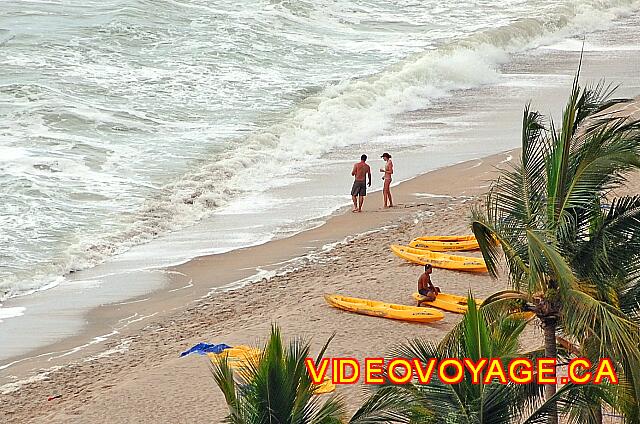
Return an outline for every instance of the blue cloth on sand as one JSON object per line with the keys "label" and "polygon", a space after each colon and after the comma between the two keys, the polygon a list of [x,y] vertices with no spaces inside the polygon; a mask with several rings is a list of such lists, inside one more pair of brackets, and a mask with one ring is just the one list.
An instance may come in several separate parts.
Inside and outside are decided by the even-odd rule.
{"label": "blue cloth on sand", "polygon": [[223,352],[223,351],[232,347],[225,344],[217,344],[199,343],[194,346],[188,350],[181,353],[180,356],[181,357],[188,355],[192,353],[197,353],[201,355],[205,355],[207,353],[214,353],[218,354]]}

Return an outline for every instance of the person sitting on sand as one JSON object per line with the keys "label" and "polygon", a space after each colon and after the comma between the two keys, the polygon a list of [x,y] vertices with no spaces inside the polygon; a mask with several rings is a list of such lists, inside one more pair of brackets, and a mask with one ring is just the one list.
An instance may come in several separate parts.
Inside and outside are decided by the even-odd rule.
{"label": "person sitting on sand", "polygon": [[418,302],[418,307],[423,301],[431,302],[435,300],[440,290],[439,288],[434,286],[431,281],[432,266],[426,263],[424,273],[419,277],[418,284],[418,293],[425,297]]}
{"label": "person sitting on sand", "polygon": [[385,152],[381,157],[386,163],[384,167],[380,168],[380,172],[384,173],[383,179],[384,181],[383,192],[384,208],[389,208],[393,207],[393,202],[390,190],[390,185],[392,180],[393,168],[393,163],[391,160],[391,155]]}
{"label": "person sitting on sand", "polygon": [[[369,165],[366,163],[367,155],[363,154],[360,162],[354,164],[351,175],[355,177],[355,180],[352,187],[351,193],[353,204],[353,212],[361,212],[363,204],[367,186],[371,187],[371,173]],[[368,184],[366,184],[366,179],[368,175]]]}

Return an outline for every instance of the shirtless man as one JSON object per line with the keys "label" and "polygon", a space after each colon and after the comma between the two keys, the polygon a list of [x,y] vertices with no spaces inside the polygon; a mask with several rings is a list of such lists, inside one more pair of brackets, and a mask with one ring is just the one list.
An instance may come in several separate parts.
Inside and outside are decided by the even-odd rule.
{"label": "shirtless man", "polygon": [[393,168],[393,163],[391,160],[391,155],[385,152],[381,157],[386,163],[384,168],[380,168],[380,172],[383,172],[384,174],[383,178],[384,182],[383,190],[384,208],[388,208],[393,207],[393,202],[390,190],[390,185],[392,180]]}
{"label": "shirtless man", "polygon": [[432,284],[430,276],[432,272],[432,267],[430,264],[426,264],[424,273],[419,277],[418,284],[418,293],[425,298],[417,302],[419,307],[423,301],[428,301],[430,302],[436,299],[437,295],[440,291],[440,289]]}
{"label": "shirtless man", "polygon": [[[354,164],[351,175],[355,177],[355,180],[352,187],[351,194],[354,208],[352,212],[361,212],[363,204],[367,186],[371,187],[371,173],[369,165],[366,164],[367,156],[363,154],[360,162]],[[366,179],[368,176],[368,184],[366,184]]]}

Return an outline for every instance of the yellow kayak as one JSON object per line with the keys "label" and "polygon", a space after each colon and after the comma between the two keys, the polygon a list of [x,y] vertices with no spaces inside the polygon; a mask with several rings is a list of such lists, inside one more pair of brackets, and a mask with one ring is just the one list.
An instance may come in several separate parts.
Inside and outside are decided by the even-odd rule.
{"label": "yellow kayak", "polygon": [[[463,314],[467,312],[467,297],[460,296],[446,293],[439,293],[434,301],[430,302],[422,300],[426,298],[418,293],[413,293],[414,299],[422,304],[423,304],[450,312]],[[482,305],[482,300],[478,299],[474,299],[478,305]]]}
{"label": "yellow kayak", "polygon": [[[241,374],[246,371],[252,362],[256,366],[262,354],[262,350],[252,347],[241,345],[239,345],[232,348],[224,350],[221,354],[211,353],[207,353],[207,355],[213,364],[218,364],[223,358],[227,358],[229,366]],[[335,391],[336,387],[333,383],[330,378],[326,377],[322,383],[315,385],[313,393],[317,395],[330,393]]]}
{"label": "yellow kayak", "polygon": [[478,250],[479,246],[477,240],[457,241],[436,241],[422,240],[418,238],[413,240],[409,244],[409,246],[414,248],[423,249],[440,252],[453,251],[463,251]]}
{"label": "yellow kayak", "polygon": [[415,240],[426,241],[441,241],[449,242],[472,241],[476,241],[475,235],[447,235],[445,236],[424,236],[416,238]]}
{"label": "yellow kayak", "polygon": [[387,303],[365,299],[355,298],[338,295],[330,295],[326,294],[324,299],[331,305],[337,308],[356,313],[361,314],[399,320],[426,323],[433,322],[444,318],[444,314],[436,309]]}
{"label": "yellow kayak", "polygon": [[394,254],[403,259],[422,265],[430,264],[434,267],[461,271],[480,272],[487,272],[485,261],[481,258],[469,257],[444,253],[434,252],[428,250],[418,249],[406,246],[392,245],[390,247]]}
{"label": "yellow kayak", "polygon": [[[413,293],[413,298],[421,304],[423,304],[450,312],[463,314],[467,312],[467,298],[462,296],[455,295],[444,293],[439,293],[433,302],[429,302],[422,300],[426,298],[418,293]],[[511,315],[515,317],[528,320],[536,315],[532,312],[516,312]],[[480,299],[474,299],[477,305],[480,306],[484,301]]]}
{"label": "yellow kayak", "polygon": [[533,312],[528,311],[526,312],[516,312],[511,315],[512,316],[521,319],[529,320],[535,317],[535,313]]}

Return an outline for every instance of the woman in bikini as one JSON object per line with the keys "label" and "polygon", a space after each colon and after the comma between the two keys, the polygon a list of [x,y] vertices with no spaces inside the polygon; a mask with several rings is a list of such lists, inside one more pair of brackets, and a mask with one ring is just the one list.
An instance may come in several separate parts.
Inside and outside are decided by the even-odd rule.
{"label": "woman in bikini", "polygon": [[380,172],[383,172],[384,174],[383,178],[384,182],[383,190],[384,208],[389,208],[393,207],[393,203],[392,196],[390,190],[390,185],[392,180],[393,168],[393,163],[391,160],[391,155],[385,152],[381,157],[385,162],[385,168],[380,168]]}

